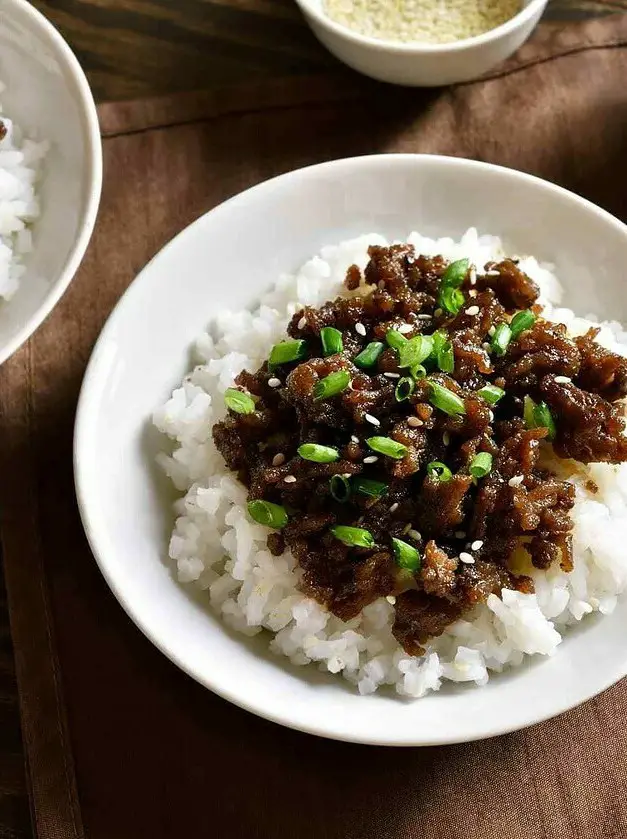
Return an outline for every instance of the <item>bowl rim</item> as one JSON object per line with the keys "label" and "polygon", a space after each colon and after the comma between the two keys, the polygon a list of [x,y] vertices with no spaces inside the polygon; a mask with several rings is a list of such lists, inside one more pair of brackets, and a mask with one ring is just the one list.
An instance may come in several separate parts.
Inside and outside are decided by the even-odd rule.
{"label": "bowl rim", "polygon": [[[476,741],[517,731],[555,717],[578,706],[606,690],[627,675],[627,656],[592,686],[588,683],[577,696],[561,694],[549,710],[538,711],[530,704],[517,710],[517,716],[491,723],[479,729],[470,736],[453,733],[448,735],[424,736],[417,740],[409,733],[403,737],[361,736],[350,731],[330,731],[321,724],[308,723],[261,706],[231,684],[215,684],[207,674],[187,661],[165,633],[155,633],[128,597],[106,558],[108,552],[103,538],[106,528],[90,500],[89,480],[83,466],[82,452],[88,448],[89,430],[94,412],[93,396],[98,393],[100,367],[107,354],[105,350],[115,336],[119,321],[123,320],[126,303],[138,295],[152,265],[166,251],[182,245],[197,225],[208,216],[246,203],[252,193],[271,192],[279,182],[295,178],[306,179],[347,167],[366,167],[372,163],[376,166],[389,163],[429,162],[479,170],[497,170],[519,181],[525,181],[569,201],[584,206],[586,210],[601,218],[623,236],[627,248],[627,225],[599,206],[569,190],[542,178],[512,168],[466,158],[429,154],[399,153],[356,156],[328,161],[292,170],[265,180],[234,195],[198,217],[174,236],[147,262],[124,292],[110,313],[94,345],[83,377],[76,410],[73,439],[73,463],[75,492],[80,517],[91,552],[106,582],[123,610],[147,639],[177,667],[204,687],[238,707],[264,719],[295,730],[329,739],[366,745],[397,747],[436,746]],[[243,635],[240,642],[247,643]]]}
{"label": "bowl rim", "polygon": [[92,235],[97,216],[102,189],[103,171],[102,144],[98,116],[93,95],[84,72],[77,58],[60,33],[47,18],[26,0],[0,0],[4,12],[8,17],[14,12],[26,19],[32,28],[48,41],[59,61],[68,70],[68,81],[79,104],[79,117],[85,141],[87,178],[84,187],[82,217],[78,234],[58,277],[52,283],[42,303],[10,340],[0,348],[0,364],[7,360],[37,329],[51,312],[67,289],[81,262]]}
{"label": "bowl rim", "polygon": [[481,34],[458,40],[439,44],[431,44],[418,41],[406,42],[374,38],[360,33],[334,20],[325,13],[311,0],[295,0],[299,7],[304,14],[313,18],[318,25],[327,29],[343,39],[376,52],[410,56],[454,54],[485,46],[510,34],[527,23],[546,6],[548,0],[531,0],[511,18],[503,23]]}

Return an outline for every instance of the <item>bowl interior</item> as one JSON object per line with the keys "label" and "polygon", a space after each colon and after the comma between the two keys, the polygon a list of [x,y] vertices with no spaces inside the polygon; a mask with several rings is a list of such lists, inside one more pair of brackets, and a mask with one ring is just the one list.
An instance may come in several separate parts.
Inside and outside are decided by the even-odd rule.
{"label": "bowl interior", "polygon": [[33,228],[34,251],[26,258],[27,271],[14,297],[8,303],[0,302],[0,361],[4,360],[35,328],[52,307],[68,283],[87,242],[95,217],[100,189],[100,143],[94,105],[80,67],[58,34],[38,13],[21,0],[0,0],[0,79],[7,87],[0,95],[5,115],[18,124],[29,137],[50,141],[51,147],[45,161],[39,191],[42,211]]}
{"label": "bowl interior", "polygon": [[361,742],[404,745],[455,742],[503,733],[558,713],[603,689],[627,672],[627,654],[624,648],[627,608],[623,603],[611,617],[591,621],[565,639],[556,656],[492,678],[485,688],[446,689],[415,702],[405,702],[390,694],[360,697],[339,679],[319,674],[314,667],[296,668],[265,653],[266,641],[232,636],[208,610],[202,596],[194,597],[174,580],[167,559],[171,495],[152,465],[159,437],[150,427],[150,414],[179,382],[188,364],[188,348],[219,308],[247,307],[281,272],[294,270],[325,244],[373,230],[400,239],[415,229],[430,235],[459,236],[470,226],[502,236],[512,252],[533,254],[556,265],[568,293],[567,306],[624,320],[625,302],[620,279],[627,250],[626,227],[593,206],[553,186],[520,173],[464,160],[410,155],[355,158],[298,171],[251,189],[198,220],[165,248],[143,271],[119,304],[99,340],[86,375],[78,410],[75,444],[77,492],[86,531],[103,573],[125,609],[153,642],[192,677],[245,708],[288,725],[327,736]]}

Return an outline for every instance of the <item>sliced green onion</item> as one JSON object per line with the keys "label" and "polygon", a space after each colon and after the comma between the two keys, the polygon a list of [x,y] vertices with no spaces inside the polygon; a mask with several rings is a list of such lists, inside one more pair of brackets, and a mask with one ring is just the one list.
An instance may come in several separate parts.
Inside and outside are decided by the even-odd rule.
{"label": "sliced green onion", "polygon": [[399,567],[412,571],[416,571],[420,568],[421,562],[420,553],[415,547],[404,541],[394,537],[391,539],[395,560]]}
{"label": "sliced green onion", "polygon": [[441,286],[448,287],[457,288],[462,285],[468,271],[470,263],[469,259],[463,258],[452,263],[448,266],[443,275],[441,281]]}
{"label": "sliced green onion", "polygon": [[224,400],[227,408],[239,414],[249,414],[255,412],[255,404],[251,396],[234,388],[227,388],[224,394]]}
{"label": "sliced green onion", "polygon": [[557,431],[554,419],[548,406],[545,402],[539,402],[533,410],[533,416],[535,427],[540,428],[547,428],[548,431],[547,438],[550,442],[554,439]]}
{"label": "sliced green onion", "polygon": [[384,344],[381,342],[370,342],[354,359],[355,365],[363,369],[373,367],[376,363],[384,348]]}
{"label": "sliced green onion", "polygon": [[330,531],[336,538],[344,544],[350,547],[354,546],[357,547],[371,548],[375,546],[374,538],[368,530],[356,527],[338,525],[331,528]]}
{"label": "sliced green onion", "polygon": [[426,368],[421,364],[417,364],[411,368],[410,372],[415,381],[421,378],[424,378],[427,374]]}
{"label": "sliced green onion", "polygon": [[477,391],[477,395],[481,396],[488,404],[495,405],[505,394],[505,390],[494,385],[486,385]]}
{"label": "sliced green onion", "polygon": [[364,495],[375,498],[379,498],[388,493],[388,486],[386,483],[361,477],[358,477],[353,480],[352,485],[353,489],[357,492]]}
{"label": "sliced green onion", "polygon": [[250,517],[259,524],[276,529],[281,529],[286,526],[288,520],[288,516],[284,507],[264,500],[254,500],[247,503],[247,507]]}
{"label": "sliced green onion", "polygon": [[366,442],[370,449],[379,453],[399,460],[403,458],[407,452],[406,446],[388,437],[378,436],[367,438]]}
{"label": "sliced green onion", "polygon": [[418,335],[411,339],[406,341],[399,349],[399,357],[398,366],[401,368],[413,368],[421,363],[431,354],[433,347],[433,341],[431,336]]}
{"label": "sliced green onion", "polygon": [[335,500],[341,503],[345,503],[351,495],[351,486],[349,480],[342,475],[337,474],[332,476],[329,483],[330,493]]}
{"label": "sliced green onion", "polygon": [[469,473],[475,478],[482,478],[489,474],[492,468],[493,459],[492,455],[486,452],[481,452],[474,457],[469,466]]}
{"label": "sliced green onion", "polygon": [[498,356],[503,356],[506,352],[509,344],[512,338],[512,332],[510,326],[505,323],[501,323],[497,326],[491,342],[491,350]]}
{"label": "sliced green onion", "polygon": [[448,482],[452,477],[452,473],[448,466],[441,462],[437,461],[432,461],[426,466],[427,474],[431,477],[436,477],[441,482]]}
{"label": "sliced green onion", "polygon": [[268,363],[270,367],[301,360],[306,356],[306,341],[302,340],[294,340],[284,341],[273,346],[271,350]]}
{"label": "sliced green onion", "polygon": [[461,398],[451,391],[434,381],[430,381],[430,394],[429,399],[432,405],[450,416],[465,414],[466,410],[464,402]]}
{"label": "sliced green onion", "polygon": [[317,382],[314,387],[313,392],[314,399],[318,400],[331,398],[346,389],[350,383],[351,378],[348,371],[340,370],[332,373]]}
{"label": "sliced green onion", "polygon": [[323,327],[320,331],[320,336],[323,350],[323,354],[325,357],[339,353],[341,353],[343,349],[343,344],[342,333],[334,327]]}
{"label": "sliced green onion", "polygon": [[535,427],[534,412],[536,405],[532,398],[530,396],[526,395],[523,402],[523,417],[526,428],[531,429]]}
{"label": "sliced green onion", "polygon": [[447,340],[438,351],[437,356],[437,365],[442,372],[451,373],[454,371],[454,357],[453,348],[451,342]]}
{"label": "sliced green onion", "polygon": [[391,348],[398,350],[400,350],[404,344],[408,343],[408,339],[401,333],[397,330],[391,328],[386,334],[386,341]]}
{"label": "sliced green onion", "polygon": [[318,463],[331,463],[337,461],[340,456],[336,448],[312,443],[307,443],[300,446],[297,450],[298,454],[305,460]]}
{"label": "sliced green onion", "polygon": [[463,294],[459,289],[451,287],[441,288],[438,298],[438,305],[447,312],[454,315],[458,314],[465,302],[465,298]]}
{"label": "sliced green onion", "polygon": [[410,398],[415,388],[414,380],[410,377],[401,377],[399,380],[395,389],[395,398],[397,402],[402,402]]}
{"label": "sliced green onion", "polygon": [[530,310],[516,312],[509,325],[511,332],[511,340],[517,339],[522,332],[530,328],[535,323],[536,317]]}

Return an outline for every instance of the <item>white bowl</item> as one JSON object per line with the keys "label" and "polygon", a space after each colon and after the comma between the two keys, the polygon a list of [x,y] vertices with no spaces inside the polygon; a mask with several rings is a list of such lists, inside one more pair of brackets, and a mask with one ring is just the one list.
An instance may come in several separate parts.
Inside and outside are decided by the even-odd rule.
{"label": "white bowl", "polygon": [[231,634],[202,601],[175,580],[166,550],[172,522],[171,496],[152,461],[160,442],[150,417],[186,373],[189,347],[219,308],[245,308],[283,272],[297,268],[324,245],[368,231],[379,231],[393,239],[416,229],[430,236],[459,236],[471,225],[503,237],[511,252],[530,253],[555,263],[569,291],[569,305],[583,313],[592,311],[618,318],[627,316],[622,278],[627,252],[627,227],[597,207],[551,184],[518,172],[468,160],[430,156],[390,155],[336,161],[296,171],[250,189],[197,220],[158,254],[139,275],[117,306],[99,338],[85,376],[77,413],[74,456],[77,496],[88,539],[102,571],[117,598],[142,631],[180,668],[220,695],[257,714],[295,728],[333,738],[368,743],[406,745],[450,743],[491,736],[526,726],[566,710],[606,688],[627,673],[627,603],[621,602],[612,616],[589,620],[568,635],[553,658],[533,660],[521,668],[492,677],[486,687],[445,688],[413,703],[385,693],[361,697],[338,676],[323,675],[313,667],[297,668],[267,653],[267,636],[249,639]]}
{"label": "white bowl", "polygon": [[12,354],[35,330],[56,304],[74,276],[89,241],[97,214],[102,178],[102,153],[97,114],[87,80],[77,60],[61,36],[43,16],[24,0],[0,0],[0,79],[7,87],[0,95],[5,115],[17,123],[25,132],[50,141],[51,147],[45,160],[39,190],[42,212],[32,227],[34,250],[26,259],[27,270],[18,290],[9,302],[0,302],[0,363]]}
{"label": "white bowl", "polygon": [[366,37],[334,21],[323,11],[323,0],[296,0],[314,34],[331,53],[353,69],[378,80],[408,86],[437,86],[457,83],[477,78],[513,54],[528,38],[543,13],[548,0],[524,0],[524,5],[520,12],[507,22],[481,35],[446,44],[404,43]]}

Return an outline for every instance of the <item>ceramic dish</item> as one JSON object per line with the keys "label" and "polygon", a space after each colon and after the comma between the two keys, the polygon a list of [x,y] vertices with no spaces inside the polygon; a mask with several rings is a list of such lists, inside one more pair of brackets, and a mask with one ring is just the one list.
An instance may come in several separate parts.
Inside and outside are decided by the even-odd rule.
{"label": "ceramic dish", "polygon": [[27,135],[49,141],[50,148],[44,161],[38,190],[42,213],[32,226],[33,250],[25,258],[26,272],[15,295],[7,302],[0,302],[0,363],[4,360],[29,337],[54,307],[74,276],[89,241],[96,218],[102,182],[102,154],[97,114],[87,80],[77,60],[61,36],[43,16],[24,0],[0,0],[0,79],[6,87],[0,96],[6,113]]}
{"label": "ceramic dish", "polygon": [[77,496],[88,539],[102,571],[117,598],[136,624],[173,662],[205,686],[242,707],[281,724],[328,737],[364,743],[411,746],[469,741],[518,729],[557,714],[600,692],[627,673],[627,656],[623,642],[627,621],[627,604],[621,601],[611,616],[587,618],[566,636],[553,658],[537,657],[519,668],[493,675],[486,687],[446,687],[417,701],[407,701],[388,691],[362,697],[350,686],[312,666],[294,667],[267,652],[267,637],[248,639],[231,633],[207,607],[206,594],[196,595],[176,582],[166,548],[172,524],[171,491],[153,461],[163,442],[151,424],[152,413],[169,395],[188,369],[189,347],[219,308],[249,308],[282,272],[294,270],[324,245],[375,229],[393,239],[414,228],[429,236],[460,236],[471,224],[502,237],[507,248],[553,262],[566,285],[569,307],[624,320],[627,315],[621,281],[627,246],[627,228],[607,213],[569,192],[525,174],[478,162],[433,156],[387,155],[338,161],[296,171],[257,186],[221,205],[184,230],[149,263],[118,304],[99,338],[85,376],[77,413],[74,454]]}
{"label": "ceramic dish", "polygon": [[378,80],[408,86],[438,86],[458,83],[479,77],[513,54],[529,37],[543,13],[547,0],[526,0],[520,12],[505,23],[481,35],[446,44],[405,43],[376,39],[361,34],[335,22],[324,12],[322,0],[297,0],[307,22],[316,36],[333,55],[355,70]]}

